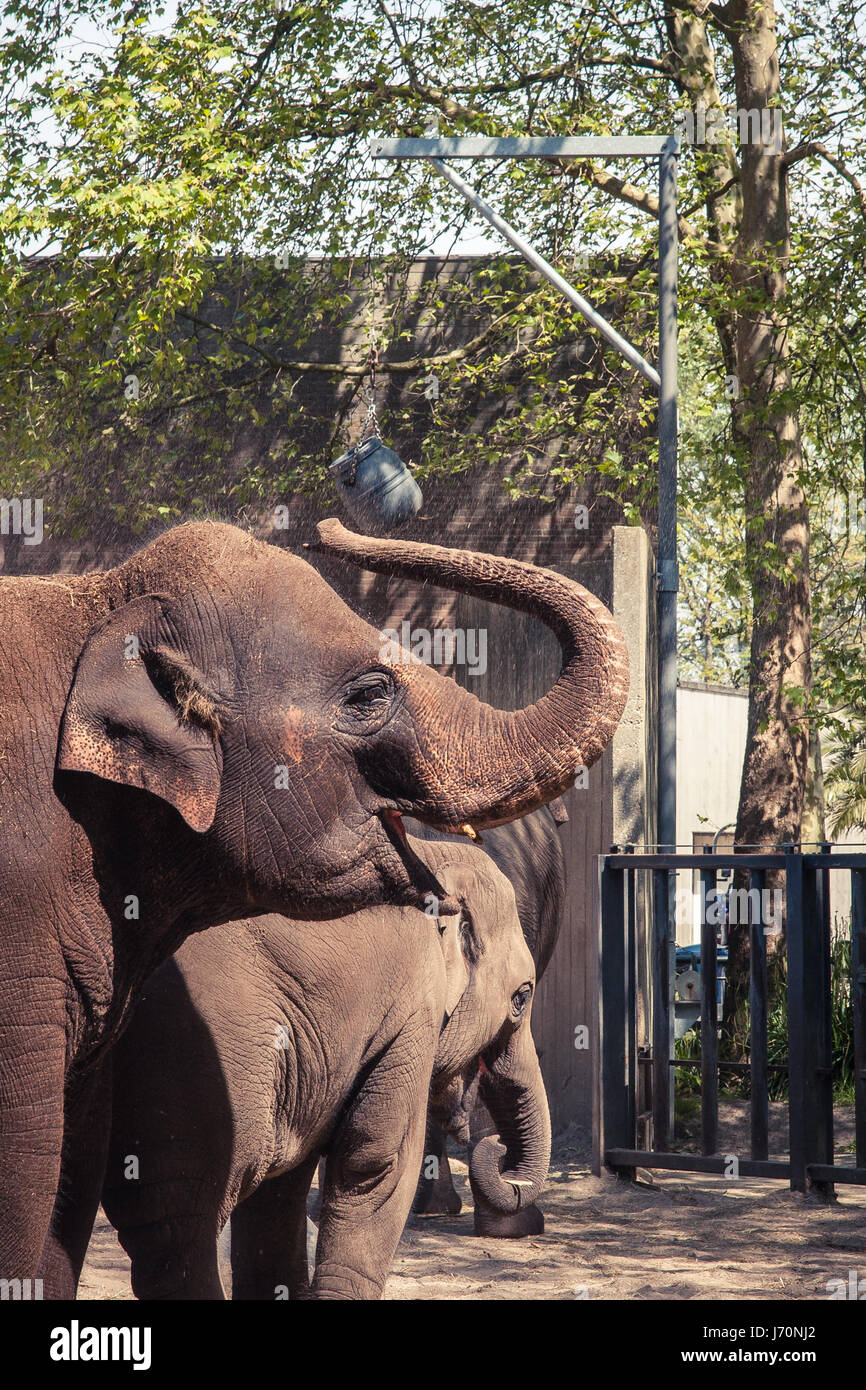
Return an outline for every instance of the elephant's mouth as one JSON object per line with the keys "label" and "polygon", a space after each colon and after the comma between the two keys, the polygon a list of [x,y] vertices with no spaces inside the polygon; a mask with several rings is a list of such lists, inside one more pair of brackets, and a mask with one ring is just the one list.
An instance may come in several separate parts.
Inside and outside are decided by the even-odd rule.
{"label": "elephant's mouth", "polygon": [[387,838],[398,855],[413,886],[418,892],[418,906],[426,909],[432,897],[438,904],[438,916],[458,915],[460,911],[460,904],[452,898],[424,862],[410,847],[400,811],[388,807],[379,813]]}
{"label": "elephant's mouth", "polygon": [[473,1060],[461,1075],[451,1078],[443,1089],[437,1089],[435,1071],[429,1102],[430,1113],[457,1142],[466,1144],[470,1143],[470,1118],[476,1105],[480,1076],[480,1057]]}

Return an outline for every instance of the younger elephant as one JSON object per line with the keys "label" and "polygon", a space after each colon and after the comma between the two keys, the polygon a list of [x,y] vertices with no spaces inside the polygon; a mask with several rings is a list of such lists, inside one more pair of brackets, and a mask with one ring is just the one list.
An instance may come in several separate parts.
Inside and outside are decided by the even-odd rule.
{"label": "younger elephant", "polygon": [[[558,828],[569,819],[561,800],[520,820],[485,831],[480,855],[487,854],[513,886],[521,928],[535,964],[536,981],[540,981],[553,953],[562,923],[566,884],[564,856]],[[496,1128],[482,1102],[476,1098],[471,1082],[466,1095],[453,1086],[431,1098],[424,1163],[413,1210],[422,1216],[458,1215],[463,1204],[454,1186],[448,1160],[446,1134],[467,1135],[471,1144]],[[536,1206],[522,1205],[518,1211],[503,1211],[486,1202],[482,1192],[475,1190],[474,1223],[476,1234],[488,1237],[515,1237],[539,1234],[544,1230],[543,1215]],[[443,833],[414,821],[409,823],[413,834],[427,841],[443,841]]]}
{"label": "younger elephant", "polygon": [[[431,1072],[436,1092],[473,1080],[500,1130],[475,1146],[470,1179],[507,1210],[535,1201],[546,1175],[550,1149],[550,1117],[529,1025],[536,972],[518,921],[513,888],[489,859],[463,843],[416,844],[412,846],[462,908],[459,917],[423,919],[415,909],[383,907],[361,911],[351,920],[306,927],[275,915],[226,924],[187,941],[150,981],[116,1053],[113,1130],[103,1205],[132,1261],[133,1290],[139,1298],[222,1299],[216,1242],[231,1214],[233,1298],[378,1299],[413,1199],[421,1161]],[[327,1163],[313,1283],[307,1285],[306,1202],[312,1176],[323,1152]]]}

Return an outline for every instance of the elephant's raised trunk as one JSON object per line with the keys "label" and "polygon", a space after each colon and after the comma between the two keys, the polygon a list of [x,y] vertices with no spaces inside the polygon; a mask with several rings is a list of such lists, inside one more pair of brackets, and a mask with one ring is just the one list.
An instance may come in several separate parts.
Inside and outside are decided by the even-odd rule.
{"label": "elephant's raised trunk", "polygon": [[497,1133],[482,1136],[475,1145],[470,1160],[469,1175],[477,1212],[495,1215],[511,1215],[524,1210],[537,1200],[547,1175],[550,1156],[551,1134],[548,1104],[538,1061],[529,1027],[524,1025],[503,1053],[481,1077],[479,1097],[490,1112]]}
{"label": "elephant's raised trunk", "polygon": [[613,736],[624,709],[628,691],[628,655],[623,637],[607,608],[581,585],[552,571],[517,560],[403,540],[373,538],[350,533],[334,518],[318,524],[322,549],[363,568],[449,588],[532,615],[554,630],[564,654],[561,672],[552,689],[532,706],[514,712],[494,709],[450,681],[445,692],[417,680],[412,699],[420,755],[430,766],[420,779],[429,789],[428,805],[418,800],[404,809],[452,829],[468,822],[483,828],[521,817],[569,789],[577,773],[596,762]]}

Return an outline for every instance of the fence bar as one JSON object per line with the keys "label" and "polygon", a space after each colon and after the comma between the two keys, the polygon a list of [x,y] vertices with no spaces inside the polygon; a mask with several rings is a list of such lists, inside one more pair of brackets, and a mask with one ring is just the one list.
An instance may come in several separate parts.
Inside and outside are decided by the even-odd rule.
{"label": "fence bar", "polygon": [[765,870],[752,870],[749,877],[750,951],[750,1100],[751,1120],[750,1131],[752,1160],[765,1160],[768,1156],[768,1118],[769,1114],[767,1028],[767,947],[763,909],[763,898],[766,880]]}
{"label": "fence bar", "polygon": [[[705,868],[707,862],[702,853],[637,853],[627,858],[622,855],[611,856],[613,867],[630,867],[642,869],[654,869],[667,868],[671,870],[698,869]],[[784,870],[787,862],[785,852],[741,852],[733,853],[715,853],[712,862],[717,869],[730,868],[741,870],[756,868]],[[847,869],[862,868],[865,854],[846,853],[842,852],[826,856],[818,854],[807,856],[813,867],[829,867],[835,869]]]}
{"label": "fence bar", "polygon": [[819,1192],[827,1192],[825,1181],[810,1182],[807,1166],[810,1162],[825,1165],[832,1162],[832,1107],[830,1111],[829,1150],[828,1145],[826,1093],[832,1086],[832,1076],[826,1073],[826,1033],[829,1022],[829,1002],[825,985],[823,906],[814,863],[793,852],[787,856],[788,966],[789,1115],[792,1189],[804,1192],[812,1187]]}
{"label": "fence bar", "polygon": [[701,1019],[700,1026],[701,1048],[701,1082],[702,1146],[704,1155],[716,1154],[718,1150],[718,1028],[717,1005],[717,929],[714,910],[712,921],[707,921],[711,899],[715,908],[717,885],[716,869],[702,869],[700,874],[701,890]]}
{"label": "fence bar", "polygon": [[809,1164],[807,1168],[808,1177],[817,1185],[819,1183],[832,1185],[836,1183],[866,1185],[866,1173],[861,1165],[855,1168],[845,1166]]}
{"label": "fence bar", "polygon": [[[601,1102],[600,1110],[602,1131],[596,1158],[599,1172],[608,1148],[626,1146],[635,1139],[634,1129],[629,1127],[631,1108],[629,1101],[625,1041],[626,995],[625,918],[624,875],[622,870],[610,868],[602,856],[600,879],[601,915],[599,949],[601,984],[599,1011],[599,1043]],[[634,1171],[626,1165],[622,1177],[634,1177]]]}
{"label": "fence bar", "polygon": [[852,907],[851,930],[851,981],[854,1045],[856,1164],[858,1168],[866,1168],[866,869],[858,868],[851,871],[851,895]]}
{"label": "fence bar", "polygon": [[806,1117],[805,979],[806,965],[804,943],[804,879],[802,857],[790,851],[786,856],[786,896],[787,918],[789,1101],[790,1183],[792,1190],[805,1192],[808,1184],[805,1123]]}
{"label": "fence bar", "polygon": [[[656,870],[664,868],[672,871],[707,868],[707,860],[702,853],[650,853],[636,852],[628,857],[622,854],[611,856],[613,866],[620,868],[634,868]],[[727,854],[713,854],[712,864],[717,868],[749,869],[758,867],[784,869],[786,861],[783,853],[763,853],[749,854],[745,853]],[[854,860],[858,864],[863,862],[861,857]],[[840,867],[851,867],[844,864]]]}
{"label": "fence bar", "polygon": [[[637,895],[636,874],[629,872],[625,874],[626,884],[626,953],[625,966],[627,1103],[628,1107],[627,1124],[634,1143],[637,1138],[637,1112],[639,1081],[637,1063]],[[627,853],[632,847],[626,846]]]}
{"label": "fence bar", "polygon": [[672,1052],[672,1025],[670,959],[670,880],[672,876],[667,870],[656,870],[653,874],[652,1035],[653,1061],[652,1072],[653,1148],[667,1149],[669,1142],[671,1100],[673,1089],[669,1063]]}
{"label": "fence bar", "polygon": [[[751,1063],[722,1060],[718,1062],[719,1070],[732,1070],[747,1073],[751,1073]],[[700,1060],[684,1059],[674,1059],[671,1063],[671,1067],[700,1068],[701,1064]],[[788,1070],[787,1064],[767,1063],[767,1070],[787,1074]]]}
{"label": "fence bar", "polygon": [[[829,866],[816,864],[808,856],[804,861],[809,889],[814,895],[814,912],[806,917],[813,925],[806,938],[810,967],[806,982],[807,1019],[814,1020],[814,1033],[810,1027],[814,1042],[814,1127],[808,1132],[815,1136],[808,1155],[807,1171],[810,1189],[825,1195],[832,1195],[832,1184],[811,1175],[811,1169],[834,1164],[833,1086],[832,1069],[831,930],[829,882]],[[822,848],[824,855],[829,855],[830,845],[824,844]]]}
{"label": "fence bar", "polygon": [[[608,1155],[608,1161],[617,1165],[626,1164],[636,1167],[662,1168],[680,1171],[693,1171],[729,1177],[730,1156],[706,1156],[684,1153],[632,1150],[612,1150]],[[788,1178],[789,1166],[786,1162],[773,1160],[759,1161],[748,1159],[737,1159],[737,1170],[739,1177]]]}

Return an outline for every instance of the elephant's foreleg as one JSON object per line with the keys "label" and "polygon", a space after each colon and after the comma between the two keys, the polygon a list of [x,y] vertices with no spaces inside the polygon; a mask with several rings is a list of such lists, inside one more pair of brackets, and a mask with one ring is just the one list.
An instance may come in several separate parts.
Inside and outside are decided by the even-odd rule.
{"label": "elephant's foreleg", "polygon": [[132,1288],[137,1299],[167,1301],[224,1301],[226,1296],[220,1276],[218,1253],[219,1223],[214,1211],[203,1215],[179,1216],[145,1226],[117,1230],[120,1240],[130,1257],[132,1265]]}
{"label": "elephant's foreleg", "polygon": [[192,1162],[185,1176],[159,1169],[163,1155],[153,1150],[142,1159],[142,1177],[134,1170],[127,1175],[122,1149],[110,1155],[108,1173],[102,1194],[103,1208],[131,1262],[132,1289],[138,1300],[225,1300],[219,1269],[218,1247],[222,1193]]}
{"label": "elephant's foreleg", "polygon": [[387,1274],[411,1207],[423,1154],[428,1090],[436,1039],[434,1025],[422,1034],[408,1027],[401,1046],[393,1046],[366,1078],[332,1140],[328,1155],[312,1297],[325,1300],[370,1300],[382,1297]]}
{"label": "elephant's foreleg", "polygon": [[319,1155],[314,1154],[296,1169],[266,1181],[233,1211],[231,1222],[232,1300],[269,1300],[301,1297],[309,1288],[307,1265],[307,1197]]}
{"label": "elephant's foreleg", "polygon": [[65,1125],[59,1186],[50,1228],[43,1251],[39,1272],[44,1284],[44,1297],[74,1299],[98,1206],[105,1170],[110,1132],[111,1100],[111,1064],[110,1056],[85,1081],[69,1090],[65,1110]]}
{"label": "elephant's foreleg", "polygon": [[[66,1040],[62,1027],[41,1029],[34,1017],[35,1006],[31,1004],[29,1018],[21,1019],[20,985],[15,993],[0,992],[0,1054],[4,1059],[0,1075],[0,1279],[31,1281],[38,1276],[39,1266],[52,1218],[60,1174],[63,1133],[64,1072]],[[59,1019],[65,1017],[62,1001],[57,1004]]]}
{"label": "elephant's foreleg", "polygon": [[412,1210],[419,1216],[458,1215],[462,1208],[462,1202],[454,1186],[447,1153],[447,1138],[443,1127],[432,1115],[428,1115],[425,1143],[421,1171]]}

